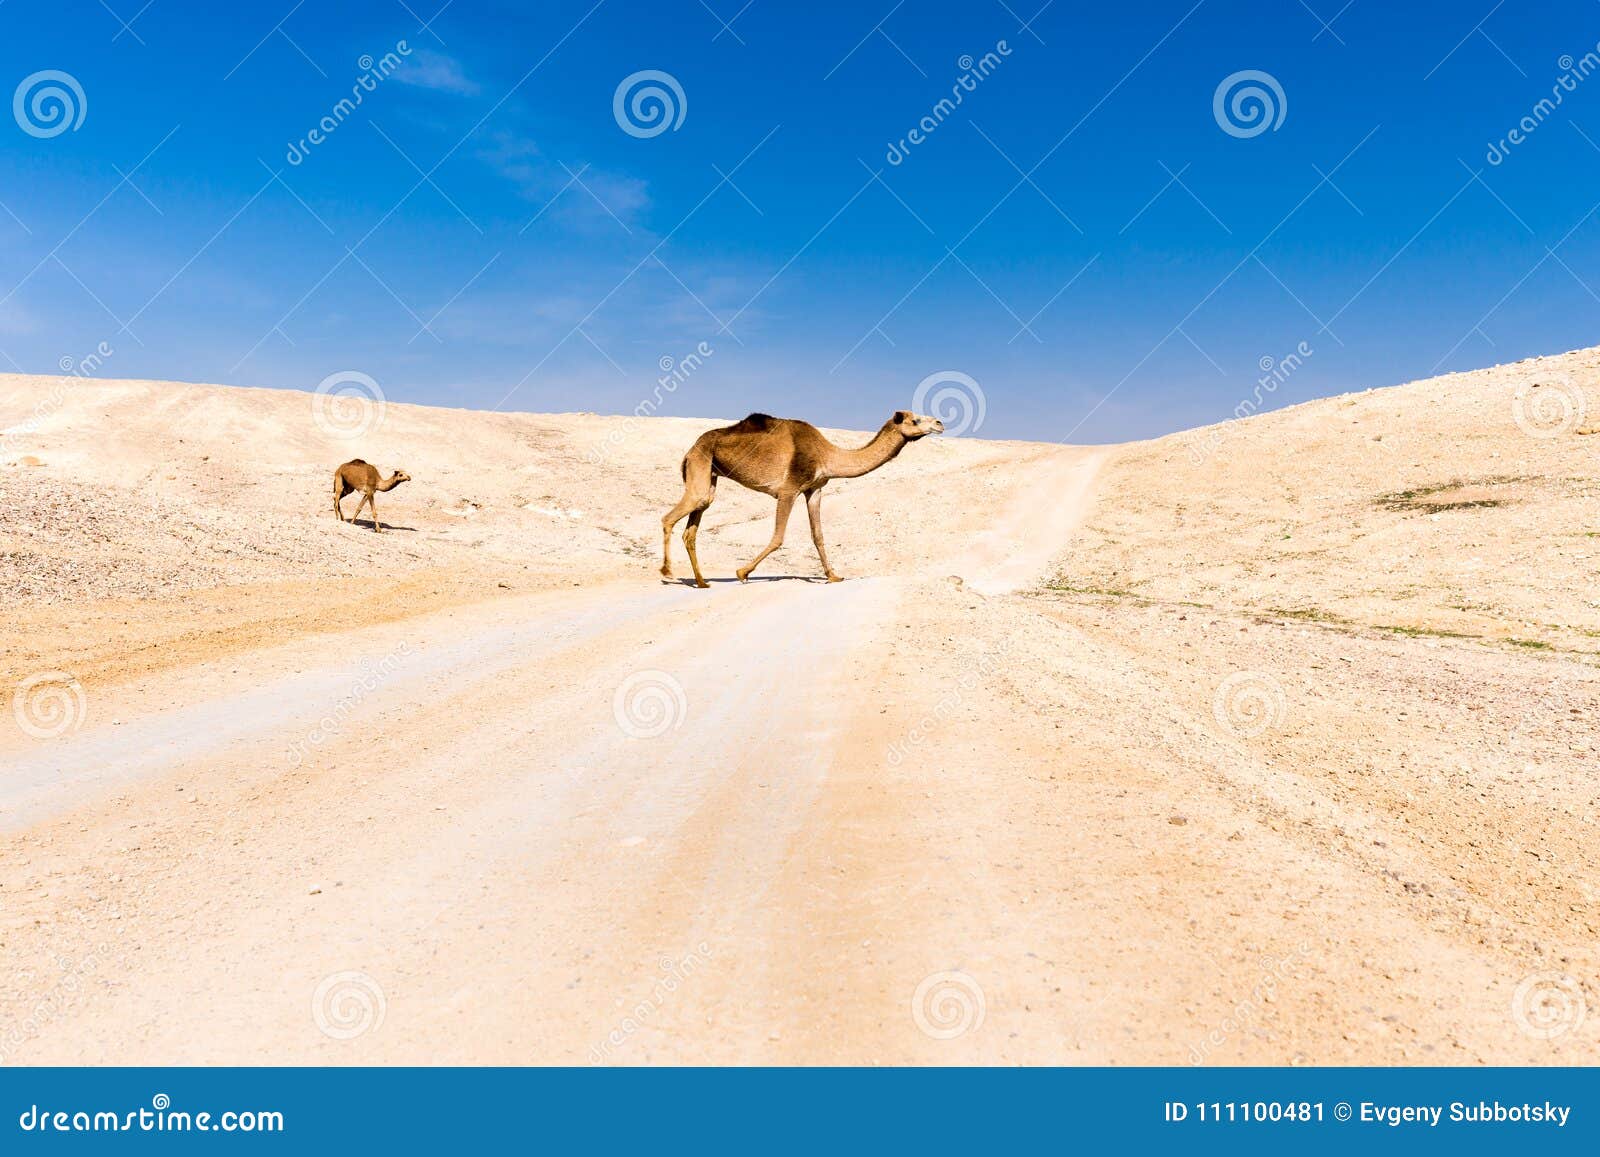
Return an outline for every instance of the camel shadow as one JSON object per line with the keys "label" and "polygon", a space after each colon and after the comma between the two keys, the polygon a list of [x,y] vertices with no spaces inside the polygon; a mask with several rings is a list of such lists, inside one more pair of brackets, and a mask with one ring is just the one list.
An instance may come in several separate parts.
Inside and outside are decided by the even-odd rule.
{"label": "camel shadow", "polygon": [[[820,576],[787,574],[783,575],[751,576],[745,582],[753,584],[794,581],[825,585],[825,580]],[[676,577],[661,580],[662,585],[694,587],[693,577]],[[707,577],[706,582],[713,585],[724,584],[738,585],[740,580],[735,577]]]}
{"label": "camel shadow", "polygon": [[[371,520],[363,518],[348,520],[347,525],[370,529],[374,528]],[[402,526],[390,523],[384,525],[384,531],[418,532],[416,527]]]}

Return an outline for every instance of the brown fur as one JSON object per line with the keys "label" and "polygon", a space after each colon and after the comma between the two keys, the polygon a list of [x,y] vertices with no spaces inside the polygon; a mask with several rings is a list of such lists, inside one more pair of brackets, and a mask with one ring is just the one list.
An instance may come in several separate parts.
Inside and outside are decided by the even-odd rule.
{"label": "brown fur", "polygon": [[777,499],[776,523],[771,541],[752,562],[735,573],[742,583],[763,559],[782,544],[785,528],[797,496],[805,496],[814,544],[828,582],[841,581],[827,561],[821,523],[821,490],[831,478],[862,476],[894,458],[908,442],[943,430],[943,423],[934,418],[897,410],[867,445],[857,449],[844,449],[830,442],[817,428],[803,421],[752,414],[737,424],[707,432],[696,441],[683,460],[684,495],[677,505],[663,518],[663,576],[671,579],[670,544],[672,531],[678,520],[689,518],[683,537],[698,588],[708,587],[698,566],[695,543],[699,522],[714,499],[717,478],[724,477]]}
{"label": "brown fur", "polygon": [[374,492],[388,492],[398,485],[411,479],[409,474],[399,469],[387,479],[382,479],[379,470],[362,460],[356,459],[339,466],[334,473],[333,504],[336,515],[342,522],[346,521],[340,506],[341,500],[352,492],[360,493],[362,497],[355,512],[347,521],[354,523],[364,506],[371,511],[374,531],[381,532],[382,528],[375,509]]}

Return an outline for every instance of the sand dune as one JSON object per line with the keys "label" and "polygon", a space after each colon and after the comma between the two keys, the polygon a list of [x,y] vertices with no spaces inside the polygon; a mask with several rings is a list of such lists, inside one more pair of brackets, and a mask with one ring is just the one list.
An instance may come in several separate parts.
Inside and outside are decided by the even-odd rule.
{"label": "sand dune", "polygon": [[[0,687],[30,687],[0,728],[0,938],[11,966],[0,986],[0,1058],[7,1062],[1596,1063],[1600,972],[1594,724],[1600,691],[1593,449],[1575,404],[1600,401],[1600,351],[1577,352],[1310,404],[1146,443],[1101,448],[929,438],[877,473],[828,487],[829,551],[846,584],[770,580],[819,576],[802,517],[753,583],[698,591],[658,580],[659,516],[677,498],[680,454],[713,421],[483,413],[394,404],[357,439],[336,436],[301,392],[0,375]],[[772,502],[724,484],[699,538],[707,577],[726,579],[767,540]],[[356,455],[415,479],[377,501],[386,535],[332,519],[331,468]]]}

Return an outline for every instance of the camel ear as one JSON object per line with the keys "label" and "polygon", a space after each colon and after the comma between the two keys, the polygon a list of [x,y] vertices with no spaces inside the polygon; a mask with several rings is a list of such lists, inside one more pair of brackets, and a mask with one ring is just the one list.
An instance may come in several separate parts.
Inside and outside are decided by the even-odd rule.
{"label": "camel ear", "polygon": [[909,420],[911,415],[908,411],[898,410],[892,416],[891,420],[897,424],[905,422]]}

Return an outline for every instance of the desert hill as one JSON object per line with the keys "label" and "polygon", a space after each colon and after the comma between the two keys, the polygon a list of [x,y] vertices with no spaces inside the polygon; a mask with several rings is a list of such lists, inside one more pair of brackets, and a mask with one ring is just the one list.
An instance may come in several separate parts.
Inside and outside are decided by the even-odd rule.
{"label": "desert hill", "polygon": [[[711,420],[485,413],[406,405],[329,412],[306,392],[0,375],[0,691],[13,700],[0,735],[1,1059],[6,1063],[1595,1063],[1600,1057],[1599,614],[1593,418],[1600,418],[1600,351],[1589,350],[1313,402],[1148,442],[1092,448],[943,437],[919,441],[878,472],[828,486],[824,519],[840,585],[819,584],[803,517],[750,585],[727,580],[769,537],[773,503],[725,482],[699,536],[710,591],[661,582],[659,517],[679,496],[679,457]],[[352,456],[415,479],[376,500],[385,534],[333,520],[331,471]]]}

